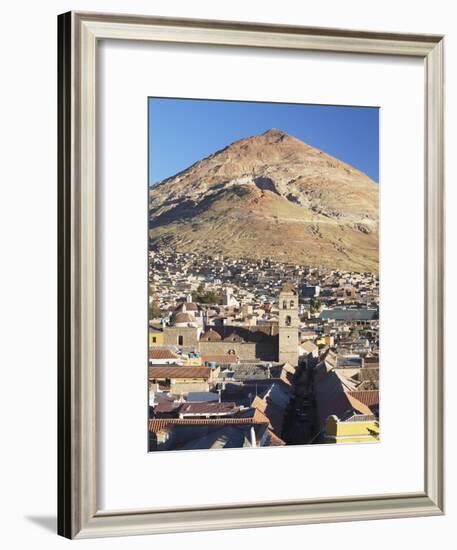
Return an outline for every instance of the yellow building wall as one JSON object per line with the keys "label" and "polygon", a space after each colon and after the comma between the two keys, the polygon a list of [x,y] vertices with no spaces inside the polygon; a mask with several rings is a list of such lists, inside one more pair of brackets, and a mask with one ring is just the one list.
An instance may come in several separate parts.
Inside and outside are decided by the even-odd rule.
{"label": "yellow building wall", "polygon": [[202,366],[202,364],[201,357],[195,357],[191,358],[187,357],[184,364],[186,365],[184,366]]}
{"label": "yellow building wall", "polygon": [[316,342],[316,345],[324,345],[332,347],[334,344],[334,337],[330,335],[327,335],[327,336],[319,338]]}
{"label": "yellow building wall", "polygon": [[149,347],[162,346],[164,345],[164,334],[161,332],[149,331]]}
{"label": "yellow building wall", "polygon": [[329,443],[371,442],[379,441],[380,433],[379,422],[375,420],[358,421],[354,422],[344,421],[339,421],[336,417],[332,416],[328,418],[326,428],[326,438]]}

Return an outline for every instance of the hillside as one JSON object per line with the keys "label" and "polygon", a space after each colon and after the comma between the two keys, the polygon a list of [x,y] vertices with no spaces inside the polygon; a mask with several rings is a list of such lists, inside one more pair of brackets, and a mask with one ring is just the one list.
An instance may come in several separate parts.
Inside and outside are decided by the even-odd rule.
{"label": "hillside", "polygon": [[258,258],[271,258],[281,261],[360,271],[378,271],[378,185],[362,172],[279,130],[271,129],[263,134],[239,140],[184,170],[150,188],[150,243],[153,248],[170,247],[180,252],[189,251],[210,255],[219,254],[231,257]]}

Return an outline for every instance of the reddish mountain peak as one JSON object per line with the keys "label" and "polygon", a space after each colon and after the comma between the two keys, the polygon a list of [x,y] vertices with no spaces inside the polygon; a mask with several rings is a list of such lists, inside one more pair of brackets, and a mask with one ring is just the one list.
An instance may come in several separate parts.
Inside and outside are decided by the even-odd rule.
{"label": "reddish mountain peak", "polygon": [[262,135],[266,136],[277,137],[282,137],[286,136],[290,137],[287,133],[279,129],[275,128],[270,128],[270,129],[263,133]]}
{"label": "reddish mountain peak", "polygon": [[[232,257],[275,257],[300,263],[347,266],[351,268],[377,269],[378,255],[377,231],[378,217],[378,186],[364,174],[343,162],[277,128],[271,128],[263,133],[246,137],[233,143],[150,189],[150,235],[156,246],[174,246],[181,250],[226,254]],[[285,247],[284,242],[294,243]]]}

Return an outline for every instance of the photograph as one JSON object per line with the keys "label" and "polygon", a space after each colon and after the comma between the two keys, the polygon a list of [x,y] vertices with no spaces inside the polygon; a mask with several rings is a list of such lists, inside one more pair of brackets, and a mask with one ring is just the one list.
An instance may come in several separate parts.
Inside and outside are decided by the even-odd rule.
{"label": "photograph", "polygon": [[445,365],[453,360],[452,333],[457,324],[457,257],[452,235],[457,235],[457,109],[457,29],[453,2],[385,2],[367,10],[355,1],[295,2],[181,0],[126,2],[115,0],[19,2],[4,3],[1,123],[4,139],[2,173],[2,363],[6,377],[2,399],[1,543],[5,550],[68,550],[73,540],[78,550],[151,550],[154,546],[187,550],[278,550],[294,544],[344,550],[359,541],[374,550],[385,550],[404,540],[416,550],[450,550],[457,532],[457,447],[453,419],[457,369]]}
{"label": "photograph", "polygon": [[276,447],[297,445],[377,443],[380,439],[379,401],[380,315],[379,276],[379,107],[371,106],[323,105],[157,97],[148,97],[148,249],[148,451]]}

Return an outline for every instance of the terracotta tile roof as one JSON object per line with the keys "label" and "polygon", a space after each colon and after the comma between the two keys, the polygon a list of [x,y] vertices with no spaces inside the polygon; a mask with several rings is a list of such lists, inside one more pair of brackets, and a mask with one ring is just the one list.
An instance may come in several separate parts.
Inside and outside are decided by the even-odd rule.
{"label": "terracotta tile roof", "polygon": [[198,305],[193,302],[186,302],[181,305],[181,309],[184,309],[184,307],[186,311],[198,311]]}
{"label": "terracotta tile roof", "polygon": [[150,360],[159,359],[177,359],[180,357],[172,351],[168,349],[164,348],[153,348],[149,350],[149,358]]}
{"label": "terracotta tile roof", "polygon": [[189,367],[176,365],[168,366],[149,366],[149,379],[162,378],[198,378],[209,379],[212,370],[208,367]]}
{"label": "terracotta tile roof", "polygon": [[202,334],[199,340],[205,342],[217,341],[221,341],[223,339],[222,338],[219,333],[215,331],[211,329]]}
{"label": "terracotta tile roof", "polygon": [[178,313],[174,319],[175,324],[176,323],[195,323],[196,321],[195,317],[192,313],[182,312]]}
{"label": "terracotta tile roof", "polygon": [[256,396],[252,402],[250,406],[262,412],[264,412],[266,408],[266,401],[258,396]]}
{"label": "terracotta tile roof", "polygon": [[354,397],[349,393],[346,393],[347,397],[353,408],[360,414],[367,415],[371,415],[373,414],[370,408],[366,405]]}
{"label": "terracotta tile roof", "polygon": [[355,398],[362,403],[369,407],[379,404],[379,390],[356,390],[349,392],[351,396]]}
{"label": "terracotta tile roof", "polygon": [[244,341],[244,340],[240,335],[235,333],[231,333],[223,339],[225,343],[226,342],[234,342],[243,343]]}
{"label": "terracotta tile roof", "polygon": [[262,412],[257,409],[255,409],[253,414],[251,418],[256,423],[264,423],[270,425],[270,421],[268,417]]}
{"label": "terracotta tile roof", "polygon": [[180,405],[181,404],[172,402],[166,401],[162,402],[158,402],[154,407],[154,413],[160,414],[169,413],[176,411],[180,406]]}
{"label": "terracotta tile roof", "polygon": [[284,416],[284,411],[270,402],[266,399],[263,399],[256,395],[250,406],[255,409],[258,418],[265,418],[268,422],[271,429],[276,433],[281,433],[282,427]]}
{"label": "terracotta tile roof", "polygon": [[195,426],[206,425],[210,426],[225,425],[268,424],[268,420],[259,416],[260,417],[255,416],[251,418],[227,418],[205,419],[194,419],[196,418],[188,419],[173,418],[155,419],[149,419],[148,423],[149,431],[155,433],[165,429],[172,425],[184,425]]}
{"label": "terracotta tile roof", "polygon": [[219,341],[223,339],[227,341],[232,341],[259,342],[270,342],[272,337],[276,337],[278,334],[278,325],[258,325],[250,327],[234,326],[227,326],[214,326],[203,334],[202,334],[199,341]]}

